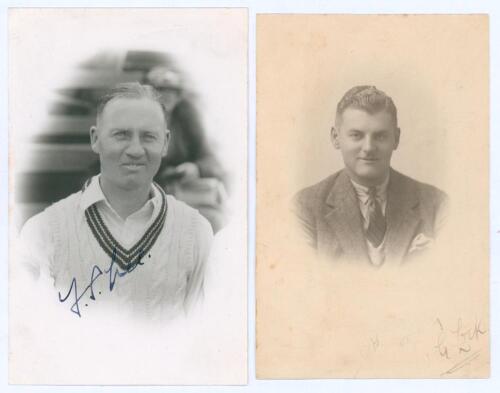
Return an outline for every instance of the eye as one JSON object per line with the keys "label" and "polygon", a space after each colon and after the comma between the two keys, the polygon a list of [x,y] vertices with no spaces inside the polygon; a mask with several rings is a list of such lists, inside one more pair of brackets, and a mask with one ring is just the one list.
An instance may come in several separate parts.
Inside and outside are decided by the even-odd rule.
{"label": "eye", "polygon": [[387,134],[385,133],[381,133],[383,134],[378,134],[375,136],[376,140],[381,141],[383,141],[387,139]]}
{"label": "eye", "polygon": [[117,130],[113,132],[112,136],[118,139],[125,139],[127,136],[127,131],[125,130]]}
{"label": "eye", "polygon": [[362,134],[360,132],[355,131],[353,132],[352,132],[348,135],[352,138],[350,139],[359,140],[362,138]]}
{"label": "eye", "polygon": [[151,133],[147,133],[143,135],[143,138],[145,141],[152,142],[156,141],[158,138],[159,137],[155,134]]}

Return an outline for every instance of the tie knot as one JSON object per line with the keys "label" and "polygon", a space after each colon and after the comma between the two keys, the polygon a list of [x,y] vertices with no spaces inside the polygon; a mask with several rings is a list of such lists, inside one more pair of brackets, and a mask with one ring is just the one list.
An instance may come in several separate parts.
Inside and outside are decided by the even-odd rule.
{"label": "tie knot", "polygon": [[369,197],[375,199],[377,196],[377,188],[375,187],[369,187],[368,192]]}

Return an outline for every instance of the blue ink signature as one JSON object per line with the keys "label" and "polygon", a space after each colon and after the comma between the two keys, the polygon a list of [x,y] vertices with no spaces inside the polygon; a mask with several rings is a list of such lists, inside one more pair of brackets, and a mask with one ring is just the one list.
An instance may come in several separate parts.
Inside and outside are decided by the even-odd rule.
{"label": "blue ink signature", "polygon": [[71,284],[66,296],[62,297],[60,291],[58,294],[60,303],[64,303],[73,293],[74,302],[69,309],[74,313],[81,317],[80,306],[79,302],[88,291],[90,291],[90,299],[96,300],[93,285],[96,280],[102,275],[107,274],[109,278],[109,291],[112,292],[115,287],[118,278],[121,278],[134,271],[139,265],[143,265],[142,259],[144,255],[142,250],[140,250],[136,261],[135,261],[128,266],[126,270],[120,271],[118,266],[116,264],[116,249],[113,249],[111,262],[108,268],[103,271],[99,266],[95,265],[92,268],[90,283],[84,288],[83,292],[79,293],[76,278],[72,279]]}

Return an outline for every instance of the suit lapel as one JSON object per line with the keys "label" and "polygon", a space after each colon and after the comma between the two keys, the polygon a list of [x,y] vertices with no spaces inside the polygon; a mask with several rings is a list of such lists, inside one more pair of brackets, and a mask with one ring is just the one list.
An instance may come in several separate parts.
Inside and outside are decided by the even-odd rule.
{"label": "suit lapel", "polygon": [[346,258],[360,260],[368,260],[368,255],[362,227],[362,220],[358,202],[354,189],[345,171],[341,171],[328,196],[326,201],[329,210],[325,218],[339,244],[343,251]]}
{"label": "suit lapel", "polygon": [[386,210],[387,228],[385,243],[386,257],[387,260],[399,263],[404,257],[415,234],[419,221],[419,217],[417,212],[418,202],[417,190],[413,183],[406,180],[404,176],[391,169],[391,173],[387,193],[387,206]]}

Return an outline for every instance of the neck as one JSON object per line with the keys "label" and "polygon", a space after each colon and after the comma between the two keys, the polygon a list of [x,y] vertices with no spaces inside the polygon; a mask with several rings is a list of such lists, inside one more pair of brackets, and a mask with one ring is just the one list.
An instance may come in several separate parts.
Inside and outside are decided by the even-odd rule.
{"label": "neck", "polygon": [[100,176],[100,186],[107,200],[122,219],[125,219],[132,214],[140,209],[146,203],[149,198],[149,193],[151,188],[150,184],[145,187],[129,190],[116,187],[102,176]]}
{"label": "neck", "polygon": [[347,170],[348,176],[349,176],[351,180],[360,185],[366,187],[377,187],[383,184],[388,178],[390,173],[386,173],[383,177],[379,178],[361,178],[361,179],[355,176],[348,171]]}

